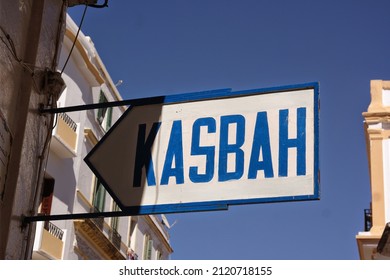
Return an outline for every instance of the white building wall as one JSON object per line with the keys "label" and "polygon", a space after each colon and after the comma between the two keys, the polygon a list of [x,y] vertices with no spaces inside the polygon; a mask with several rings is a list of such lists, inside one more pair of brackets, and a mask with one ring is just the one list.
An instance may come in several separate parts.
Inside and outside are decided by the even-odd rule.
{"label": "white building wall", "polygon": [[[97,110],[88,110],[66,113],[78,126],[77,130],[78,136],[75,156],[68,158],[61,157],[52,151],[49,157],[46,171],[47,175],[55,178],[55,183],[51,214],[88,213],[93,202],[95,183],[96,178],[84,161],[84,157],[90,152],[94,145],[85,134],[85,129],[90,129],[97,141],[101,139],[106,132],[97,121]],[[99,76],[91,72],[91,65],[101,62],[90,38],[80,32],[78,39],[84,49],[74,48],[72,55],[64,71],[63,78],[67,86],[58,102],[58,107],[67,107],[76,105],[98,103],[101,90],[103,91],[108,101],[116,101],[121,98],[116,90],[115,86],[102,64],[94,65],[95,69],[100,69]],[[170,246],[168,233],[164,231],[159,220],[145,216],[135,218],[138,224],[130,237],[131,217],[120,217],[117,230],[121,237],[121,254],[125,258],[129,248],[133,249],[140,259],[142,258],[144,247],[144,235],[148,233],[153,239],[153,246],[152,259],[157,258],[156,250],[161,250],[164,259],[168,259],[172,250]],[[65,241],[63,259],[102,258],[99,248],[94,248],[88,243],[88,239],[75,232],[75,225],[73,220],[52,221],[52,223],[67,232]],[[66,35],[60,57],[60,67],[64,64],[73,43]],[[125,109],[121,107],[112,107],[112,125],[121,116]],[[106,192],[104,212],[109,212],[113,210],[114,201]],[[108,237],[113,218],[105,218],[104,234]],[[69,17],[67,18],[68,31],[76,32],[75,25]],[[91,60],[87,66],[86,56]],[[83,51],[88,53],[82,56]]]}

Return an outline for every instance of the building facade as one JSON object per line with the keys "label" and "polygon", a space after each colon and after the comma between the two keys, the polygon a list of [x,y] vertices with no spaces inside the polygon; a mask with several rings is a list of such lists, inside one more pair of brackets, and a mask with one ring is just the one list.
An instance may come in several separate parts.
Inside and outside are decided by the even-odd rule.
{"label": "building facade", "polygon": [[389,227],[387,225],[390,221],[390,124],[390,81],[372,80],[370,85],[371,99],[367,112],[363,112],[366,141],[366,146],[368,158],[371,190],[371,207],[365,211],[366,217],[366,227],[364,232],[359,232],[356,237],[360,256],[360,259],[390,259],[390,247],[388,235]]}
{"label": "building facade", "polygon": [[[79,111],[57,114],[51,140],[49,157],[44,177],[43,189],[39,210],[41,214],[49,215],[116,211],[120,210],[114,201],[91,171],[84,161],[85,157],[127,108],[124,107],[110,107],[100,109]],[[97,218],[75,220],[71,219],[37,223],[33,254],[33,259],[168,259],[173,250],[170,245],[168,229],[161,216],[151,216],[147,216]],[[60,56],[60,67],[66,65],[62,74],[66,87],[57,102],[57,107],[67,107],[77,105],[118,101],[122,99],[116,87],[99,56],[91,39],[80,32],[76,39],[78,28],[68,15],[65,36]],[[71,58],[66,63],[69,53]],[[109,159],[114,163],[115,159]]]}

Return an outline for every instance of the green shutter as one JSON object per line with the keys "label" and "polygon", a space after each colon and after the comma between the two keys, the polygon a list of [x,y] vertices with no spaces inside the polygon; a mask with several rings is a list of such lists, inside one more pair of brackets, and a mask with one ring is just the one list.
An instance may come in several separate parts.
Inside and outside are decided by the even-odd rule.
{"label": "green shutter", "polygon": [[[98,111],[97,115],[97,119],[100,125],[101,123],[102,125],[106,112],[107,108],[99,108]],[[100,90],[99,103],[103,103],[107,102],[107,99],[104,94],[102,90],[101,92]]]}
{"label": "green shutter", "polygon": [[[111,224],[111,228],[117,231],[118,230],[119,218],[120,217],[112,217]],[[113,212],[119,211],[120,209],[118,205],[114,202],[113,208]]]}
{"label": "green shutter", "polygon": [[106,116],[106,130],[110,129],[112,124],[112,107],[110,107],[107,109]]}
{"label": "green shutter", "polygon": [[96,182],[94,198],[93,204],[96,209],[101,212],[105,211],[104,210],[105,202],[105,194],[106,194],[105,190],[103,186],[98,179]]}

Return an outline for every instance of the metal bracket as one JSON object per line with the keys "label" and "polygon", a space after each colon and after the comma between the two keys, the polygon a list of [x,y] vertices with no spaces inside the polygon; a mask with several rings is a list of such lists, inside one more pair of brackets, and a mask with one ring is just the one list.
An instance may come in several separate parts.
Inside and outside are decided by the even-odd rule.
{"label": "metal bracket", "polygon": [[[125,211],[101,212],[79,213],[68,214],[48,215],[43,215],[43,214],[35,216],[22,216],[22,226],[24,227],[33,222],[44,221],[67,220],[87,219],[102,218],[114,217],[133,216],[156,215],[160,214],[179,213],[184,213],[189,211],[185,208],[175,209],[171,212],[161,211],[162,212],[157,211],[152,213],[140,211],[138,207],[135,207],[131,209],[125,209]],[[197,210],[198,212],[207,211],[221,211],[229,209],[227,204],[213,204],[202,207]]]}
{"label": "metal bracket", "polygon": [[66,220],[89,219],[99,218],[114,217],[128,216],[137,215],[141,215],[139,214],[121,211],[115,211],[113,212],[103,212],[81,213],[66,214],[50,215],[44,215],[30,216],[26,216],[22,215],[22,228],[24,228],[29,224],[33,222],[45,221]]}
{"label": "metal bracket", "polygon": [[82,105],[71,106],[67,107],[51,108],[47,108],[41,107],[39,110],[41,114],[53,114],[70,112],[81,111],[91,110],[111,107],[130,106],[136,106],[148,104],[159,104],[164,101],[164,97],[152,97],[150,98],[142,98],[138,99],[126,100],[107,102],[98,103]]}
{"label": "metal bracket", "polygon": [[86,5],[93,8],[103,8],[108,7],[108,0],[105,0],[104,4],[97,4],[98,2],[98,0],[71,0],[68,2],[68,6],[71,7],[78,5]]}

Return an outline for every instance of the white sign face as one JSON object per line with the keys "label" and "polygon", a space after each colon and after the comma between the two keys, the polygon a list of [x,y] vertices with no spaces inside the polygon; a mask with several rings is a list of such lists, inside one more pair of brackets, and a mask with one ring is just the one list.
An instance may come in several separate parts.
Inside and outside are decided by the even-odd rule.
{"label": "white sign face", "polygon": [[235,92],[229,90],[213,91],[136,100],[135,105],[128,110],[97,145],[85,159],[87,163],[122,209],[137,214],[165,213],[225,209],[230,205],[283,201],[319,199],[318,129],[319,115],[319,95],[317,82],[305,85]]}

